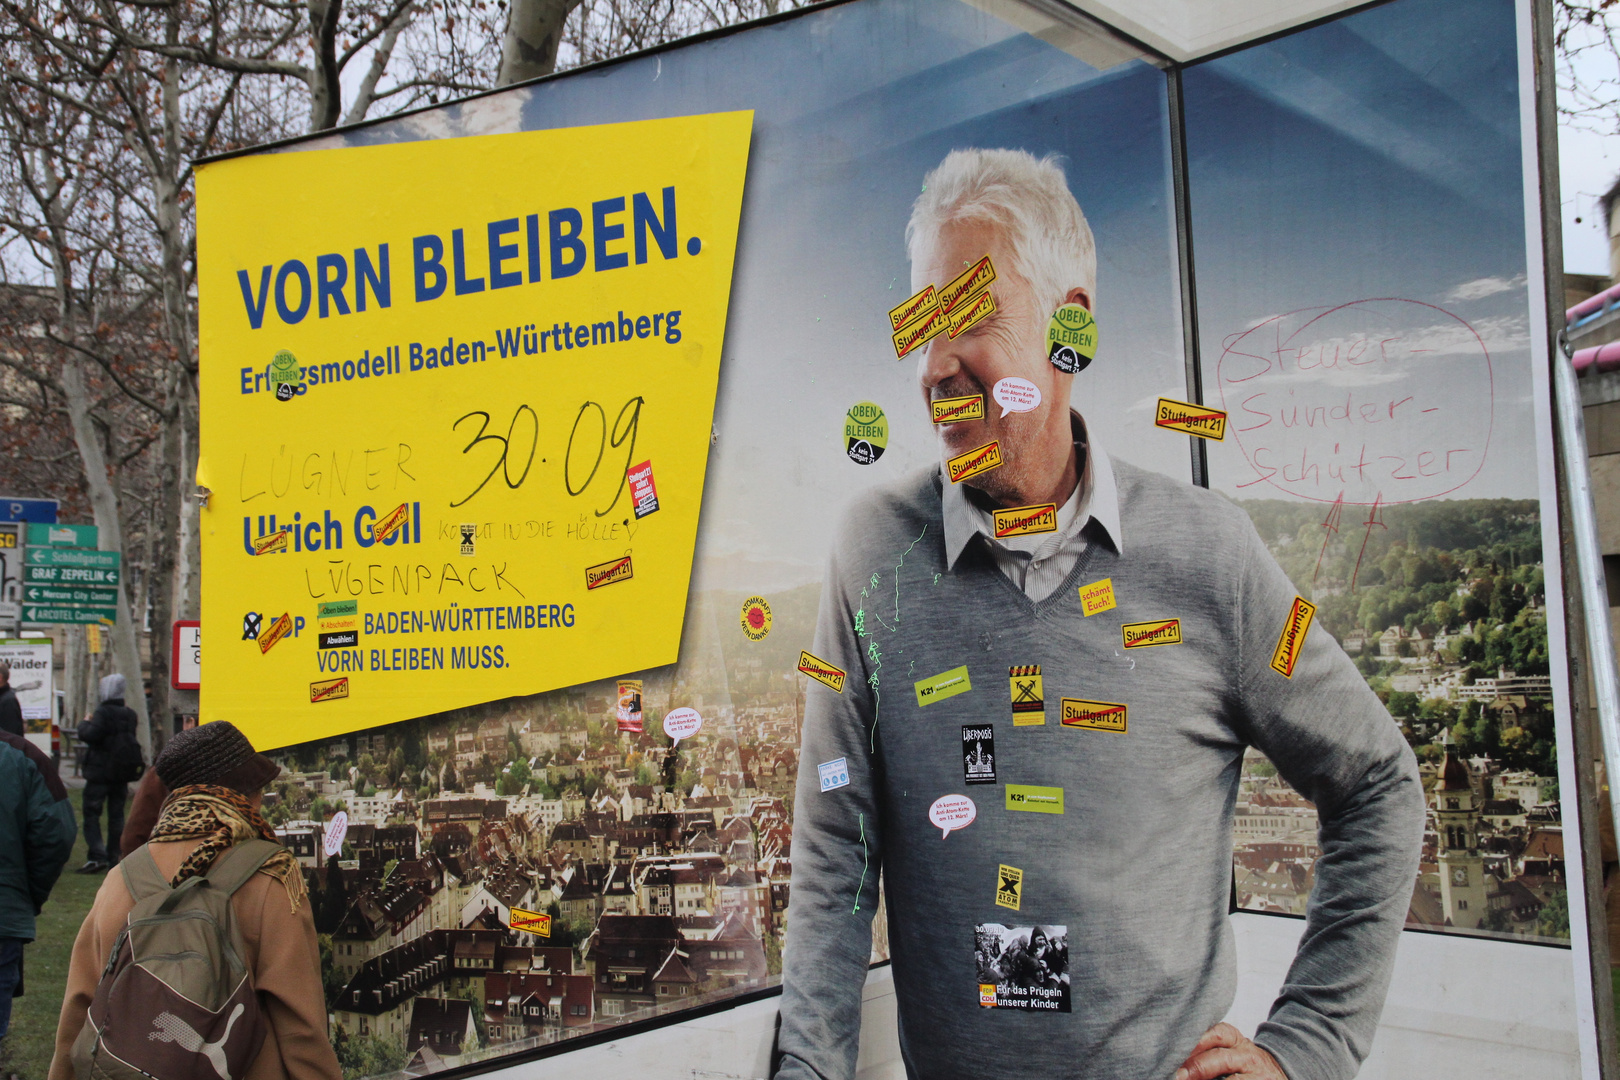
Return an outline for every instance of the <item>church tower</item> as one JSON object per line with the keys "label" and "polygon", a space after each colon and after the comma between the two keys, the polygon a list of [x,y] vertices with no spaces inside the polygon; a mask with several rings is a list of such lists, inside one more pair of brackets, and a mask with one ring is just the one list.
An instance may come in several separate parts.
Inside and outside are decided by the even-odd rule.
{"label": "church tower", "polygon": [[1472,787],[1468,768],[1448,747],[1434,792],[1434,808],[1439,838],[1438,855],[1442,906],[1448,924],[1462,928],[1478,928],[1487,913],[1487,884],[1478,845],[1478,830],[1481,807]]}

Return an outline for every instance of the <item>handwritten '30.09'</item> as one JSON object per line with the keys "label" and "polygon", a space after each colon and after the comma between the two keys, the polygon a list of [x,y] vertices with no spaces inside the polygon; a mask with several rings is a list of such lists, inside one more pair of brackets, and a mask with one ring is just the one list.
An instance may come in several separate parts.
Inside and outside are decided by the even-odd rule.
{"label": "handwritten '30.09'", "polygon": [[[599,474],[606,449],[624,447],[624,461],[617,470],[618,484],[607,504],[594,512],[598,518],[612,512],[627,483],[626,472],[633,461],[640,414],[644,399],[637,395],[624,403],[610,428],[603,407],[594,401],[583,402],[576,416],[565,452],[563,474],[565,489],[570,496],[583,495]],[[509,489],[515,490],[522,486],[530,473],[538,446],[539,422],[536,412],[526,404],[520,404],[513,413],[505,436],[489,433],[491,413],[480,410],[471,411],[451,424],[454,431],[464,422],[476,417],[481,421],[477,432],[462,452],[469,455],[482,443],[499,443],[500,449],[486,475],[467,495],[449,504],[452,508],[463,506],[482,491],[498,471]],[[588,456],[589,428],[597,428],[597,449],[590,469],[581,482],[575,485],[573,455],[581,435],[581,422],[594,413],[594,423],[587,424],[586,443],[581,447],[582,459]],[[520,460],[521,468],[514,479],[513,470]],[[527,451],[520,447],[527,436]]]}

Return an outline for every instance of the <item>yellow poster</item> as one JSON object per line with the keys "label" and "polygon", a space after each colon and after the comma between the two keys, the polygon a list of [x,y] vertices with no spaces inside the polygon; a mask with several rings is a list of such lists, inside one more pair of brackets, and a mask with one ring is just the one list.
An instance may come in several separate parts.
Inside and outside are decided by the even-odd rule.
{"label": "yellow poster", "polygon": [[[203,639],[215,662],[201,691],[203,720],[230,719],[263,749],[670,663],[677,657],[703,487],[753,114],[740,112],[593,127],[246,157],[201,166],[197,180],[202,424],[198,483],[211,493],[203,513]],[[639,517],[627,472],[650,467],[658,477],[658,513]]]}

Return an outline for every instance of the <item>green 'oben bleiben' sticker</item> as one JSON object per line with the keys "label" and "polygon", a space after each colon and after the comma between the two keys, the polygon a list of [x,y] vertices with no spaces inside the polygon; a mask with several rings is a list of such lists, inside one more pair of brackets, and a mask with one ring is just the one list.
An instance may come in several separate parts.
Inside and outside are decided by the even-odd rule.
{"label": "green 'oben bleiben' sticker", "polygon": [[1007,784],[1005,788],[1006,809],[1011,810],[1057,814],[1064,814],[1064,789],[1060,787],[1051,787]]}
{"label": "green 'oben bleiben' sticker", "polygon": [[1098,344],[1097,327],[1091,312],[1081,304],[1070,303],[1060,306],[1050,319],[1047,334],[1049,361],[1061,371],[1072,374],[1084,370],[1095,356]]}
{"label": "green 'oben bleiben' sticker", "polygon": [[281,350],[276,353],[269,366],[269,380],[278,400],[283,401],[289,400],[295,395],[297,385],[302,379],[300,366],[294,354],[287,350]]}
{"label": "green 'oben bleiben' sticker", "polygon": [[858,464],[867,465],[874,463],[883,454],[888,439],[888,424],[882,408],[870,402],[860,402],[849,409],[846,415],[844,429],[847,456]]}
{"label": "green 'oben bleiben' sticker", "polygon": [[917,681],[914,685],[918,706],[925,706],[971,690],[968,668],[963,665],[926,679]]}

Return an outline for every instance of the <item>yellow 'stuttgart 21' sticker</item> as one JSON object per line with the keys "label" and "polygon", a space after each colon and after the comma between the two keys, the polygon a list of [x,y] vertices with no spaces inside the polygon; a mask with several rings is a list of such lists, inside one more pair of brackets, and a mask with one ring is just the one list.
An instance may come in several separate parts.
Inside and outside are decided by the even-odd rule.
{"label": "yellow 'stuttgart 21' sticker", "polygon": [[1316,610],[1315,606],[1301,597],[1296,596],[1273,655],[1271,667],[1288,678],[1292,678],[1295,666]]}
{"label": "yellow 'stuttgart 21' sticker", "polygon": [[999,441],[993,441],[947,461],[947,470],[951,483],[958,483],[970,477],[984,473],[1000,467],[1003,463]]}

